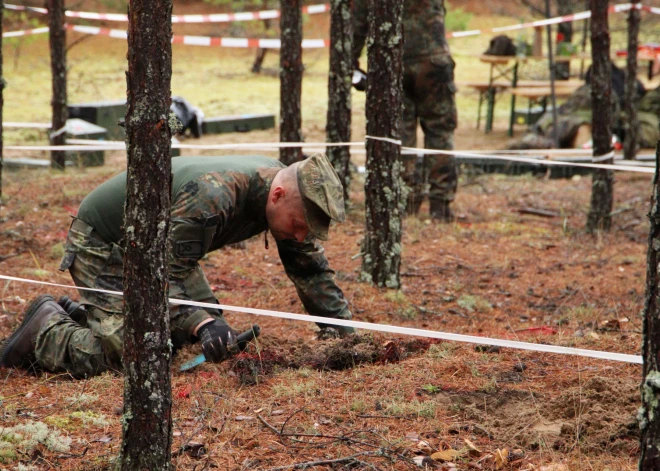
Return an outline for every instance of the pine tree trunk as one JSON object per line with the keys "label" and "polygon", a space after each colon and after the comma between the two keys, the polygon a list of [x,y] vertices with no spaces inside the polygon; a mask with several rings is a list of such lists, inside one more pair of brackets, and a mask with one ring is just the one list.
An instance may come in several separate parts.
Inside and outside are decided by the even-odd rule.
{"label": "pine tree trunk", "polygon": [[[52,79],[52,125],[50,141],[50,145],[64,145],[66,136],[64,130],[68,116],[67,103],[67,82],[66,59],[66,36],[64,26],[64,0],[47,0],[49,28],[49,39]],[[61,151],[51,151],[51,167],[61,170],[65,170],[65,153]]]}
{"label": "pine tree trunk", "polygon": [[[559,23],[557,31],[556,50],[559,55],[561,42],[571,44],[573,35],[573,23],[569,21],[567,22]],[[568,80],[570,77],[570,61],[557,61],[555,65],[556,80]],[[572,0],[557,0],[557,13],[561,16],[572,14],[574,1]]]}
{"label": "pine tree trunk", "polygon": [[[280,24],[281,36],[280,65],[280,142],[302,142],[301,103],[302,77],[302,19],[301,0],[282,0]],[[302,160],[302,149],[298,147],[280,149],[280,161],[287,165]]]}
{"label": "pine tree trunk", "polygon": [[171,451],[172,433],[170,364],[171,358],[168,295],[168,262],[170,250],[168,240],[170,216],[171,164],[170,152],[171,142],[170,116],[172,57],[171,43],[172,31],[171,22],[172,0],[132,0],[129,5],[127,96],[126,128],[128,165],[125,216],[124,312],[125,320],[124,347],[124,398],[123,437],[119,464],[122,471],[171,469]]}
{"label": "pine tree trunk", "polygon": [[[592,112],[593,154],[595,158],[608,154],[612,149],[611,141],[612,137],[612,105],[610,47],[610,36],[608,26],[608,0],[591,0],[591,36],[592,58],[591,80]],[[593,172],[591,203],[587,221],[587,231],[592,233],[598,230],[609,231],[611,224],[611,213],[613,205],[613,174],[612,170],[598,169]],[[613,164],[613,157],[597,162],[604,164]]]}
{"label": "pine tree trunk", "polygon": [[2,36],[3,30],[2,22],[4,15],[4,1],[0,0],[0,200],[1,202],[3,187],[3,169],[4,161],[3,140],[4,126],[3,128],[4,118],[4,95],[5,81],[3,75],[3,64],[4,58],[2,50],[3,44]]}
{"label": "pine tree trunk", "polygon": [[[330,55],[328,90],[328,105],[326,131],[326,142],[349,142],[351,137],[351,93],[353,68],[351,60],[353,37],[353,29],[351,0],[331,0]],[[350,180],[350,147],[339,147],[327,146],[327,155],[336,170],[343,185],[345,202],[348,203]]]}
{"label": "pine tree trunk", "polygon": [[642,354],[643,358],[643,378],[641,386],[642,404],[639,414],[641,435],[641,453],[639,465],[639,471],[654,471],[660,469],[660,302],[660,189],[658,167],[660,163],[660,140],[656,149],[656,170],[654,181],[651,205],[649,242],[647,258],[647,273],[645,303],[643,314],[644,321]]}
{"label": "pine tree trunk", "polygon": [[[637,140],[638,132],[637,101],[637,89],[636,84],[638,61],[637,62],[638,46],[638,39],[640,24],[640,10],[633,8],[629,11],[628,20],[628,39],[624,109],[627,120],[627,127],[624,139],[624,159],[634,159],[636,155]],[[639,0],[633,0],[633,7],[639,5]]]}
{"label": "pine tree trunk", "polygon": [[[400,155],[400,144],[371,139],[367,139],[367,151],[365,192],[366,202],[366,229],[364,241],[361,279],[382,287],[400,288],[401,232],[401,222],[404,205],[402,194]],[[402,20],[403,0],[369,0],[368,76],[367,80],[366,101],[367,135],[371,136],[400,139],[402,99],[402,77],[403,31]]]}

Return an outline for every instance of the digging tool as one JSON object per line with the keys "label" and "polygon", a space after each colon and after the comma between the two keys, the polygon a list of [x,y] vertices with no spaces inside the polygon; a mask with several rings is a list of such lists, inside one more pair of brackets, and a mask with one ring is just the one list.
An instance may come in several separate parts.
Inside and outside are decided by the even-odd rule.
{"label": "digging tool", "polygon": [[[260,335],[260,327],[255,324],[249,329],[245,331],[237,336],[237,346],[240,351],[244,350],[249,342],[256,338]],[[194,368],[207,360],[203,353],[197,356],[191,360],[185,363],[180,367],[180,371],[185,371]]]}

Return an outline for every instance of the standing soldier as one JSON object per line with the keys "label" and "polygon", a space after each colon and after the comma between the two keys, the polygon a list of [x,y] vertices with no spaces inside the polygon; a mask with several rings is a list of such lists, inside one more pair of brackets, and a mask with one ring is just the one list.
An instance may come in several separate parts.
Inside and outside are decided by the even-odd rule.
{"label": "standing soldier", "polygon": [[[416,135],[418,119],[424,133],[424,147],[429,149],[453,150],[453,134],[457,124],[457,114],[455,102],[454,63],[446,40],[444,24],[445,9],[443,0],[404,0],[403,23],[404,36],[403,119],[402,143],[407,147],[416,147],[417,141]],[[403,178],[410,191],[407,202],[407,214],[417,214],[423,199],[425,182],[429,183],[430,214],[433,218],[442,221],[450,221],[454,218],[450,206],[457,188],[457,167],[454,155],[428,155],[402,154]],[[358,60],[368,35],[368,0],[355,0],[354,19],[355,23],[353,57],[355,68],[359,69]],[[355,85],[357,89],[364,88],[364,83]]]}

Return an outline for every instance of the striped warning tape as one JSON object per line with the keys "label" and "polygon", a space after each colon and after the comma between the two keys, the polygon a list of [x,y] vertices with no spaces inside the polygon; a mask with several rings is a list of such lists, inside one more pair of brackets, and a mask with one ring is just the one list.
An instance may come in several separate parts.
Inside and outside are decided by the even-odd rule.
{"label": "striped warning tape", "polygon": [[[252,48],[275,49],[281,48],[281,41],[278,39],[259,39],[237,38],[213,37],[205,36],[173,35],[172,40],[172,44],[179,44],[195,46],[228,47],[226,48]],[[120,39],[127,39],[127,31],[123,30],[95,27],[76,25],[66,25],[66,29],[85,34],[107,36]],[[329,41],[320,39],[302,39],[302,49],[313,49],[329,47]]]}
{"label": "striped warning tape", "polygon": [[44,34],[49,32],[49,27],[41,27],[38,28],[27,30],[8,32],[3,33],[2,36],[3,38],[7,38],[23,36],[40,34]]}
{"label": "striped warning tape", "polygon": [[[395,334],[409,335],[451,341],[510,348],[539,352],[571,355],[637,364],[643,364],[642,356],[636,355],[544,344],[540,344],[502,339],[483,337],[383,324],[331,318],[254,308],[198,302],[172,298],[167,298],[170,303],[176,305],[185,305],[210,309],[220,309],[230,311],[307,322],[313,322]],[[0,274],[0,279],[11,281],[103,293],[118,296],[123,296],[123,292],[91,288],[87,288],[15,277]]]}
{"label": "striped warning tape", "polygon": [[[259,20],[280,18],[280,10],[263,10],[265,11],[230,13],[208,14],[199,15],[195,14],[185,15],[172,15],[172,23],[216,23]],[[96,20],[120,22],[128,22],[128,15],[124,14],[104,13],[77,11],[65,11],[66,16],[72,18],[77,18],[89,20]],[[330,12],[330,4],[319,4],[302,7],[302,13],[315,14]],[[33,7],[5,4],[5,7],[12,10],[31,11],[36,13],[47,14],[48,10],[44,8]]]}

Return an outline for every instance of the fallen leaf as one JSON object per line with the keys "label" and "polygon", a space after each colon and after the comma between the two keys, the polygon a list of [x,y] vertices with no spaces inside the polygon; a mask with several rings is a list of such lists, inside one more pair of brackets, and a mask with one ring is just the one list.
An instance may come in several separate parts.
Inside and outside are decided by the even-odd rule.
{"label": "fallen leaf", "polygon": [[567,465],[555,463],[557,464],[553,464],[542,466],[537,470],[539,471],[567,471],[570,469],[566,466]]}
{"label": "fallen leaf", "polygon": [[281,415],[285,413],[285,411],[283,410],[278,409],[271,412],[271,415],[274,416]]}
{"label": "fallen leaf", "polygon": [[473,455],[477,455],[482,453],[482,451],[472,442],[469,439],[465,438],[464,441],[467,447],[470,454]]}
{"label": "fallen leaf", "polygon": [[431,454],[431,458],[436,461],[452,461],[456,458],[462,454],[460,452],[454,449],[449,449]]}
{"label": "fallen leaf", "polygon": [[416,444],[416,449],[418,453],[427,454],[427,455],[431,453],[433,451],[429,443],[425,441],[421,440]]}
{"label": "fallen leaf", "polygon": [[35,394],[31,391],[29,392],[25,395],[25,398],[29,398],[28,399],[32,397]]}
{"label": "fallen leaf", "polygon": [[263,408],[258,408],[260,409],[254,410],[254,413],[258,414],[263,411]]}
{"label": "fallen leaf", "polygon": [[432,464],[432,462],[429,458],[428,456],[414,456],[413,461],[417,466],[421,467],[425,467]]}
{"label": "fallen leaf", "polygon": [[497,470],[504,468],[508,463],[508,455],[509,453],[507,448],[503,448],[505,449],[498,449],[494,452],[494,456],[495,464]]}
{"label": "fallen leaf", "polygon": [[95,440],[97,442],[103,443],[107,443],[111,441],[112,439],[112,438],[108,436],[103,436],[105,437],[101,437]]}

